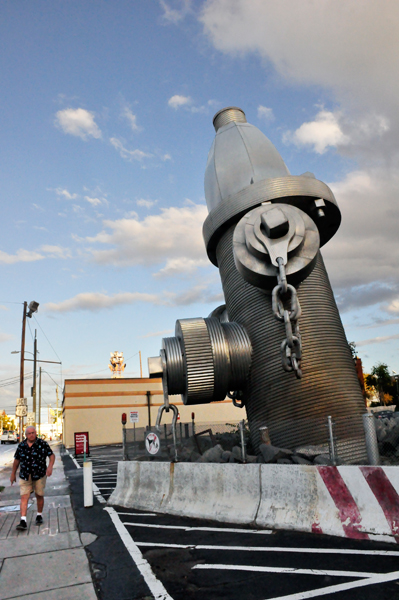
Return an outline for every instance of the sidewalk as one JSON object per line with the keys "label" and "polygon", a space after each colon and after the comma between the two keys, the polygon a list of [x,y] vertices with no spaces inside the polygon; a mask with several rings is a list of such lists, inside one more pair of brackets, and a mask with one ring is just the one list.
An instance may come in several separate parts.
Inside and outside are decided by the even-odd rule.
{"label": "sidewalk", "polygon": [[96,538],[95,534],[78,532],[71,505],[69,485],[65,477],[60,451],[60,444],[53,444],[52,448],[56,458],[53,474],[47,481],[43,515],[44,523],[41,527],[35,526],[36,502],[32,494],[27,516],[28,531],[17,531],[16,527],[20,520],[19,505],[19,486],[15,483],[11,488],[9,478],[12,467],[6,467],[0,470],[0,486],[6,487],[0,494],[0,599],[5,600],[16,598],[23,600],[97,600],[87,557],[84,546],[91,544]]}

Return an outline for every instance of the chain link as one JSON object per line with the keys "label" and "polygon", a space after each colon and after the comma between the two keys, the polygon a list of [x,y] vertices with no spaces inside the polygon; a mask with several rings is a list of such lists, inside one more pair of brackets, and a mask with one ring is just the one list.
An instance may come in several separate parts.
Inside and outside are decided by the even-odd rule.
{"label": "chain link", "polygon": [[298,379],[302,378],[301,363],[302,347],[301,336],[297,322],[301,315],[301,309],[298,298],[296,289],[291,285],[287,283],[285,266],[282,258],[277,258],[279,271],[277,277],[278,283],[274,288],[272,292],[272,308],[274,316],[277,320],[284,323],[285,327],[286,339],[281,343],[282,365],[284,370],[288,372],[294,371]]}

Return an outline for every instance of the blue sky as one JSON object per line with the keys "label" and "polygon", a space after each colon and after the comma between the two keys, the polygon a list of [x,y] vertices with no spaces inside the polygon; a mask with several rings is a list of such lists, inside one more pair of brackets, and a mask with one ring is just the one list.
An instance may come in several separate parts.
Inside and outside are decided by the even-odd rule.
{"label": "blue sky", "polygon": [[[0,10],[0,193],[2,212],[0,251],[1,280],[0,315],[1,380],[18,375],[18,356],[9,354],[20,347],[21,304],[34,299],[40,303],[37,322],[32,319],[29,327],[38,329],[38,346],[43,360],[63,360],[62,376],[106,375],[110,351],[123,351],[127,360],[126,376],[139,376],[138,350],[142,352],[145,374],[147,357],[158,354],[161,337],[173,332],[176,318],[205,316],[222,301],[218,272],[206,258],[201,231],[206,212],[203,183],[207,154],[214,137],[211,117],[222,107],[235,104],[245,110],[248,121],[259,127],[275,144],[293,175],[310,171],[332,187],[342,212],[342,227],[323,252],[349,340],[355,340],[366,369],[380,360],[399,372],[398,182],[399,10],[397,3],[344,0],[296,3],[289,0],[129,1],[47,1],[3,3]],[[16,385],[0,388],[0,408],[12,408],[19,391]],[[55,403],[54,382],[44,375],[43,403]],[[52,379],[60,383],[61,373],[56,365],[48,365]],[[29,328],[26,349],[34,349]]]}

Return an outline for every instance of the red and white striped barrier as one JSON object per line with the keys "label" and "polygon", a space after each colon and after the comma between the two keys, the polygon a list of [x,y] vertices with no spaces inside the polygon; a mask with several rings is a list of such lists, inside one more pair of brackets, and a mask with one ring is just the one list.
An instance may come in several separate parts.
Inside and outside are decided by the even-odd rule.
{"label": "red and white striped barrier", "polygon": [[399,467],[345,466],[340,467],[263,464],[256,465],[189,463],[121,462],[118,466],[117,486],[108,503],[126,507],[234,523],[249,524],[263,528],[293,530],[333,535],[357,539],[366,539],[399,543]]}

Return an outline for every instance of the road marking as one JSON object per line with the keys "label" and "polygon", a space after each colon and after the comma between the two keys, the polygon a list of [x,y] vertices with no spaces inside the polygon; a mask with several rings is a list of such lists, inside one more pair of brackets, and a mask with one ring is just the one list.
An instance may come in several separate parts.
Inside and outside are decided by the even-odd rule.
{"label": "road marking", "polygon": [[137,523],[123,522],[124,525],[132,526],[153,528],[166,529],[190,531],[206,531],[219,532],[223,533],[225,532],[238,533],[261,534],[271,534],[272,532],[268,530],[249,530],[241,529],[209,527],[195,527],[177,526],[169,525],[149,524]]}
{"label": "road marking", "polygon": [[151,542],[136,542],[140,546],[157,547],[204,550],[220,550],[266,552],[280,552],[297,553],[320,554],[337,554],[360,555],[383,556],[394,556],[399,557],[399,551],[373,550],[338,549],[312,548],[302,548],[280,547],[252,547],[238,546],[216,545],[175,544]]}
{"label": "road marking", "polygon": [[137,516],[149,516],[154,517],[159,516],[155,513],[133,513],[121,512],[117,511],[118,513],[118,515],[122,515]]}
{"label": "road marking", "polygon": [[118,513],[111,507],[106,507],[105,509],[109,514],[113,523],[119,534],[121,539],[139,570],[143,576],[146,583],[156,600],[174,600],[167,592],[163,585],[155,576],[149,564],[140,551],[138,547],[125,527],[119,518]]}
{"label": "road marking", "polygon": [[335,593],[365,586],[392,581],[399,579],[399,571],[384,574],[361,580],[326,587],[277,597],[267,599],[269,600],[305,600],[316,597]]}
{"label": "road marking", "polygon": [[379,575],[379,573],[358,572],[329,570],[307,569],[293,568],[285,567],[281,568],[277,567],[252,566],[242,565],[203,564],[198,564],[191,568],[194,569],[205,569],[243,571],[277,573],[308,575],[329,576],[369,578]]}
{"label": "road marking", "polygon": [[72,460],[77,468],[81,468],[81,467],[74,457],[72,455],[68,450],[69,449],[65,449],[66,452]]}

